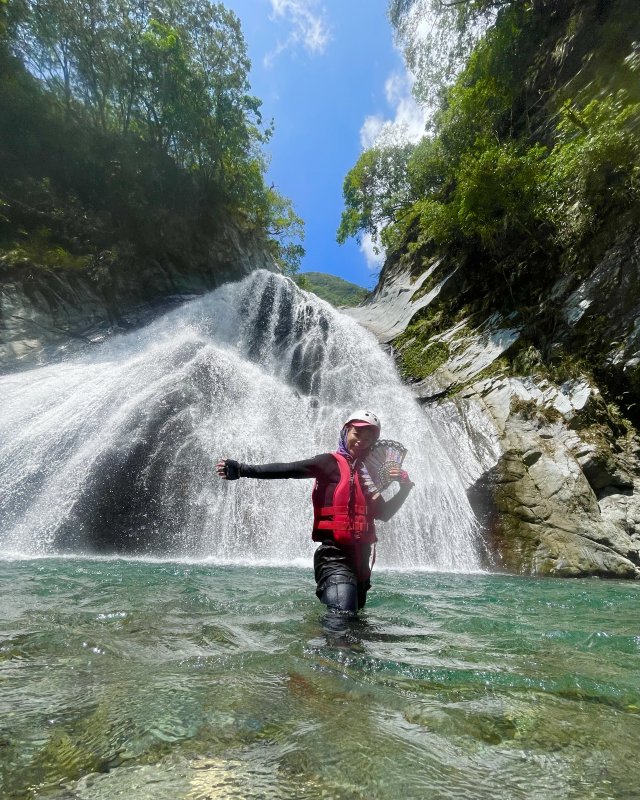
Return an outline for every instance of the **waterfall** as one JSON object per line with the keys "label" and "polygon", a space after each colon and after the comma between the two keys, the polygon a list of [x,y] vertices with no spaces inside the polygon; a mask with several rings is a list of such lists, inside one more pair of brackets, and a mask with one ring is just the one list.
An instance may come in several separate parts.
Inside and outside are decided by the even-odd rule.
{"label": "waterfall", "polygon": [[390,567],[469,571],[479,568],[477,525],[466,498],[464,482],[447,451],[456,446],[417,404],[374,338],[352,320],[280,276],[261,270],[174,310],[140,330],[117,337],[66,361],[0,377],[0,552],[4,555],[115,554],[257,563],[308,563],[315,546],[310,540],[312,482],[299,480],[225,482],[215,476],[214,463],[222,456],[248,463],[296,460],[335,450],[341,424],[353,408],[368,407],[382,419],[382,437],[400,440],[410,449],[405,464],[416,486],[400,512],[389,523],[379,523],[378,563]]}

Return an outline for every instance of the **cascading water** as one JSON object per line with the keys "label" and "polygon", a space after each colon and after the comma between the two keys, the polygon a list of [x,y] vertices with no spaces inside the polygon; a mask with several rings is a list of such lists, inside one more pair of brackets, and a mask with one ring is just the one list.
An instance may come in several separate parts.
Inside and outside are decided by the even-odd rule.
{"label": "cascading water", "polygon": [[391,360],[359,325],[281,277],[261,271],[174,310],[142,330],[107,341],[97,349],[63,362],[0,378],[0,550],[5,554],[36,555],[106,553],[267,563],[308,562],[315,546],[311,541],[311,481],[222,481],[215,476],[214,463],[221,456],[248,462],[291,461],[334,450],[343,418],[355,407],[369,407],[383,419],[383,437],[401,440],[410,449],[405,464],[417,486],[402,509],[389,523],[379,525],[378,563],[387,566],[469,571],[479,568],[477,527],[459,474],[446,452],[449,446],[400,381]]}

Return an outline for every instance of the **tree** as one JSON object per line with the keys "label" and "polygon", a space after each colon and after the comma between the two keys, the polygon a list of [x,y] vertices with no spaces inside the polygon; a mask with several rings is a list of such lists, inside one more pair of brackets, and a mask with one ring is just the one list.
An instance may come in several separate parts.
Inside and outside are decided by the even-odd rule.
{"label": "tree", "polygon": [[31,72],[41,79],[63,104],[67,111],[71,110],[75,89],[75,61],[77,55],[74,51],[74,44],[82,28],[82,16],[78,17],[79,9],[77,3],[67,3],[63,0],[43,0],[39,2],[24,0],[17,0],[9,6],[9,23],[12,42],[15,54],[23,59]]}
{"label": "tree", "polygon": [[[305,253],[302,243],[304,239],[304,222],[294,211],[291,201],[280,194],[275,188],[271,187],[266,195],[265,214],[263,224],[271,239],[272,251],[277,262],[284,274],[291,276],[298,272]],[[300,284],[302,288],[306,288]]]}
{"label": "tree", "polygon": [[243,228],[265,234],[277,261],[288,271],[295,272],[303,255],[303,224],[288,200],[265,186],[266,161],[262,148],[272,134],[272,126],[263,124],[259,99],[252,95],[248,80],[250,64],[238,17],[221,4],[201,0],[37,0],[0,0],[1,59],[16,68],[0,77],[1,128],[10,134],[12,153],[8,150],[2,164],[21,174],[12,187],[20,193],[39,191],[45,205],[68,209],[76,200],[107,216],[117,235],[145,242],[146,250],[172,247],[174,257],[180,238],[196,232],[201,244],[224,216],[232,216]]}
{"label": "tree", "polygon": [[388,14],[398,42],[404,53],[407,65],[415,78],[414,93],[417,99],[428,107],[438,107],[444,89],[451,86],[466,63],[475,46],[486,30],[493,22],[497,13],[501,8],[513,5],[523,5],[531,0],[389,0]]}
{"label": "tree", "polygon": [[210,3],[205,0],[159,0],[151,6],[146,0],[17,0],[12,15],[14,50],[62,103],[70,115],[88,114],[102,131],[133,132],[172,156],[180,166],[204,170],[222,185],[241,163],[255,158],[255,149],[269,138],[270,129],[261,130],[260,101],[249,93],[248,73],[250,65],[238,18],[221,4]]}
{"label": "tree", "polygon": [[0,52],[4,58],[7,47],[7,18],[8,0],[0,0]]}
{"label": "tree", "polygon": [[391,224],[395,222],[411,202],[411,187],[407,171],[407,165],[415,145],[406,143],[375,148],[363,152],[355,165],[346,176],[343,186],[343,194],[345,205],[337,235],[337,241],[342,245],[350,235],[354,237],[360,242],[362,233],[369,233],[375,243],[381,237],[384,244],[384,230]]}

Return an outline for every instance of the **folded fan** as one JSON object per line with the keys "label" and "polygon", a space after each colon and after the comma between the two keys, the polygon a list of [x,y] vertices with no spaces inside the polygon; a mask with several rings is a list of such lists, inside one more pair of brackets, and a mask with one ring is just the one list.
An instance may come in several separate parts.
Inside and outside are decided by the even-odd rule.
{"label": "folded fan", "polygon": [[378,494],[390,485],[393,479],[391,475],[391,469],[395,467],[400,468],[407,452],[407,448],[397,441],[389,440],[379,440],[372,448],[363,463],[362,477],[365,489],[371,494]]}

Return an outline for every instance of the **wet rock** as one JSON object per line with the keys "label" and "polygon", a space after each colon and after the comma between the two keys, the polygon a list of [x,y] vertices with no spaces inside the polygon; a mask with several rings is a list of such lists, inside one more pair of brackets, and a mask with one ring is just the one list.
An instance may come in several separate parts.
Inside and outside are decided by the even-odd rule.
{"label": "wet rock", "polygon": [[[584,376],[557,384],[548,379],[529,377],[517,378],[503,375],[500,360],[522,336],[517,315],[493,314],[470,328],[464,319],[430,338],[429,343],[446,343],[448,356],[428,377],[412,384],[419,402],[438,404],[452,394],[466,418],[478,420],[481,415],[493,428],[497,447],[488,449],[483,473],[475,477],[468,493],[486,529],[492,567],[523,573],[568,576],[587,575],[639,577],[640,495],[637,484],[640,468],[639,449],[618,430],[597,387]],[[452,274],[431,286],[443,264],[438,262],[413,283],[408,265],[399,265],[380,286],[372,303],[352,313],[386,343],[402,332],[417,311],[447,289],[447,280],[456,281]],[[566,303],[565,322],[574,330],[594,309],[602,312],[602,295],[608,296],[608,303],[621,301],[616,281],[621,280],[633,296],[633,270],[616,262],[613,274],[606,255],[601,266],[573,292]],[[624,315],[627,334],[623,350],[627,370],[638,369],[633,359],[636,325],[633,303],[625,298]],[[568,279],[555,286],[555,303],[576,283]],[[563,345],[558,341],[558,353],[563,353]]]}
{"label": "wet rock", "polygon": [[608,577],[639,577],[640,571],[638,525],[640,505],[631,470],[625,469],[611,453],[602,427],[597,438],[592,426],[587,430],[595,441],[585,442],[578,432],[569,427],[565,418],[551,414],[544,401],[556,403],[558,394],[543,391],[544,387],[519,386],[516,379],[500,379],[483,386],[476,399],[495,420],[500,433],[502,452],[489,474],[488,483],[492,486],[495,512],[490,527],[496,566],[517,572],[561,576],[597,575]]}

